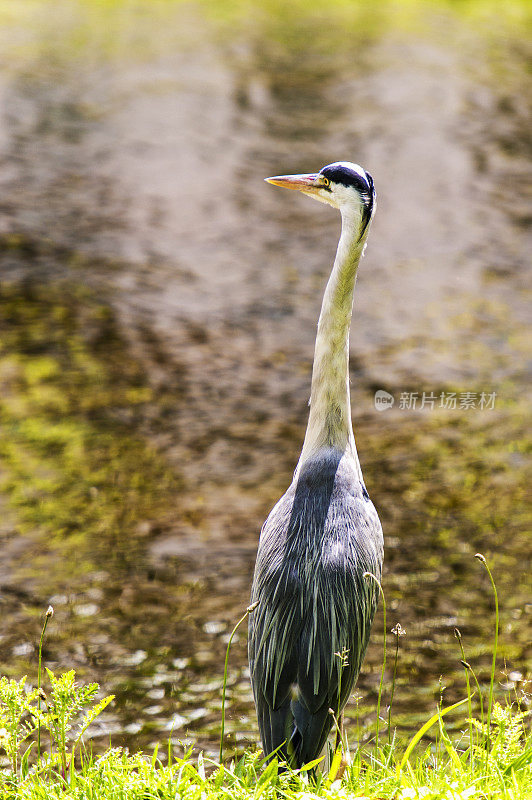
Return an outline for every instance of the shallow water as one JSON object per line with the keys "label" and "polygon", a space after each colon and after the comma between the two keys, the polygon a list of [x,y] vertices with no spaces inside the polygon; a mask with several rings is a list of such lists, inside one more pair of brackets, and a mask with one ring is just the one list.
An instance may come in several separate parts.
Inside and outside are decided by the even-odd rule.
{"label": "shallow water", "polygon": [[[383,4],[377,12],[358,5],[179,3],[53,3],[3,4],[0,142],[2,301],[1,413],[2,549],[0,576],[2,669],[9,674],[35,673],[35,645],[48,602],[56,608],[44,652],[47,665],[97,680],[118,698],[94,731],[94,742],[147,747],[169,735],[215,751],[220,719],[220,687],[225,647],[230,630],[247,605],[258,532],[267,512],[289,483],[303,439],[316,320],[338,233],[335,212],[262,183],[265,175],[316,169],[335,159],[356,160],[373,173],[379,204],[357,286],[351,348],[353,419],[366,483],[383,522],[386,545],[385,588],[389,631],[398,620],[403,626],[392,720],[404,735],[433,709],[443,682],[449,703],[465,691],[453,627],[462,629],[467,656],[483,681],[488,680],[494,609],[487,576],[473,555],[481,550],[491,563],[502,601],[500,663],[511,677],[499,681],[520,691],[530,668],[532,607],[527,460],[528,265],[530,112],[526,90],[527,29],[519,3],[492,17],[489,4]],[[232,650],[228,718],[230,741],[242,745],[258,736],[246,671],[245,634],[240,632]],[[380,614],[350,713],[364,737],[374,720],[382,646]],[[380,388],[394,394],[393,410],[376,411],[373,394]],[[457,408],[440,408],[440,395],[457,392]],[[402,407],[401,393],[417,393],[416,409]],[[493,409],[479,407],[481,394],[495,394]],[[475,408],[460,407],[463,392],[474,393]]]}

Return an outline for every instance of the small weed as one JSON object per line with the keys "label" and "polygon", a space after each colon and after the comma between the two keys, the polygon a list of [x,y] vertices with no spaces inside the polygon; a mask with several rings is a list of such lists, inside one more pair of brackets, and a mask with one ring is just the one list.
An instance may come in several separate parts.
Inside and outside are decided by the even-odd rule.
{"label": "small weed", "polygon": [[[18,681],[2,677],[0,681],[0,745],[5,751],[10,761],[12,773],[16,775],[18,770],[21,747],[36,729],[35,721],[36,716],[33,712],[34,704],[38,694],[38,689],[27,691],[26,686],[26,675]],[[23,762],[28,751],[22,757]]]}
{"label": "small weed", "polygon": [[[25,782],[31,774],[38,779],[45,769],[50,780],[52,766],[60,766],[62,780],[66,783],[68,775],[73,776],[75,751],[88,727],[114,698],[112,694],[97,701],[99,686],[95,683],[81,685],[76,682],[74,669],[57,677],[50,669],[46,669],[50,689],[46,695],[41,682],[42,645],[48,622],[53,615],[53,610],[50,606],[46,613],[39,645],[38,676],[37,688],[28,688],[25,675],[18,681],[4,677],[0,678],[0,749],[4,750],[9,759],[10,769],[8,773],[0,773],[0,789],[3,781],[12,786]],[[42,747],[42,729],[47,730],[47,752],[43,756]],[[32,762],[31,753],[37,735],[37,756]],[[82,709],[86,709],[84,716],[80,719]],[[78,732],[72,733],[75,725]]]}

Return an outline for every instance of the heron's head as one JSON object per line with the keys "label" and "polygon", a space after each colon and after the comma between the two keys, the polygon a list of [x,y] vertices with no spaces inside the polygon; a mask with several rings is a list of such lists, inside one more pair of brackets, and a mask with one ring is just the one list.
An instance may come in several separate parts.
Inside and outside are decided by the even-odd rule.
{"label": "heron's head", "polygon": [[300,191],[304,194],[330,205],[342,211],[358,212],[360,216],[362,234],[367,227],[373,214],[375,203],[375,192],[372,177],[359,165],[349,162],[335,162],[324,167],[316,173],[277,176],[266,178],[266,181],[275,185]]}

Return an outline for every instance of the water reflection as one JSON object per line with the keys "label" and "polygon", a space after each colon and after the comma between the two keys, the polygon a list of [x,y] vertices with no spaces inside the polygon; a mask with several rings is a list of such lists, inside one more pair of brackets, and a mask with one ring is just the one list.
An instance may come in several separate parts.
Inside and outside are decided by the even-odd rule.
{"label": "water reflection", "polygon": [[[33,673],[40,618],[50,601],[56,610],[44,657],[53,670],[73,667],[118,696],[92,733],[97,747],[112,733],[114,742],[146,747],[170,734],[215,750],[220,718],[220,679],[228,634],[247,603],[258,530],[270,506],[288,485],[303,437],[313,341],[321,294],[336,242],[338,220],[324,209],[275,192],[261,178],[275,172],[314,168],[342,156],[361,161],[375,176],[380,206],[358,285],[352,343],[354,425],[367,483],[383,522],[387,548],[385,582],[391,624],[403,624],[394,720],[405,733],[432,709],[443,673],[449,701],[464,693],[453,627],[458,625],[481,680],[489,675],[491,603],[488,583],[472,556],[478,549],[490,557],[503,599],[502,653],[515,673],[526,671],[530,639],[524,402],[527,306],[524,180],[525,168],[524,33],[508,29],[496,40],[447,8],[383,5],[376,12],[335,3],[327,14],[320,6],[269,4],[252,18],[217,3],[124,8],[85,3],[19,20],[15,14],[6,22],[11,47],[4,59],[1,86],[5,100],[0,129],[3,192],[1,328],[2,596],[2,667],[8,674]],[[495,411],[374,411],[373,392],[378,388],[399,392],[497,391]],[[228,731],[236,744],[257,739],[242,634],[231,653]],[[363,729],[374,718],[380,658],[379,619],[351,712]]]}

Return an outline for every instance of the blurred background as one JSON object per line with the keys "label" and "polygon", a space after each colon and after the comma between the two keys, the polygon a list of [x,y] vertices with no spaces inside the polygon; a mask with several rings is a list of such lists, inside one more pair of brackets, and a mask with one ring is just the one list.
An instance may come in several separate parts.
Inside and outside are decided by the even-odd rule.
{"label": "blurred background", "polygon": [[[388,628],[402,624],[393,723],[404,737],[433,710],[444,685],[444,703],[464,697],[464,678],[453,628],[460,627],[467,657],[483,683],[489,680],[494,605],[486,573],[473,554],[484,552],[497,581],[502,605],[498,690],[523,694],[531,667],[532,615],[527,458],[529,434],[530,295],[527,187],[530,177],[530,9],[525,2],[361,2],[345,0],[227,0],[0,0],[0,536],[0,667],[9,676],[36,675],[36,649],[46,606],[54,605],[43,657],[56,672],[75,668],[81,680],[96,680],[117,698],[91,730],[96,750],[111,742],[149,750],[169,736],[215,752],[220,722],[221,677],[228,634],[247,605],[259,529],[268,511],[290,482],[304,434],[316,322],[339,231],[337,212],[263,183],[266,175],[315,170],[334,160],[358,161],[374,176],[379,205],[357,285],[351,344],[352,414],[362,468],[385,531]],[[258,741],[248,677],[245,632],[240,631],[231,653],[228,696],[229,749]],[[371,735],[383,648],[381,613],[350,710],[350,740]],[[379,389],[394,396],[394,407],[378,411],[373,399]]]}

